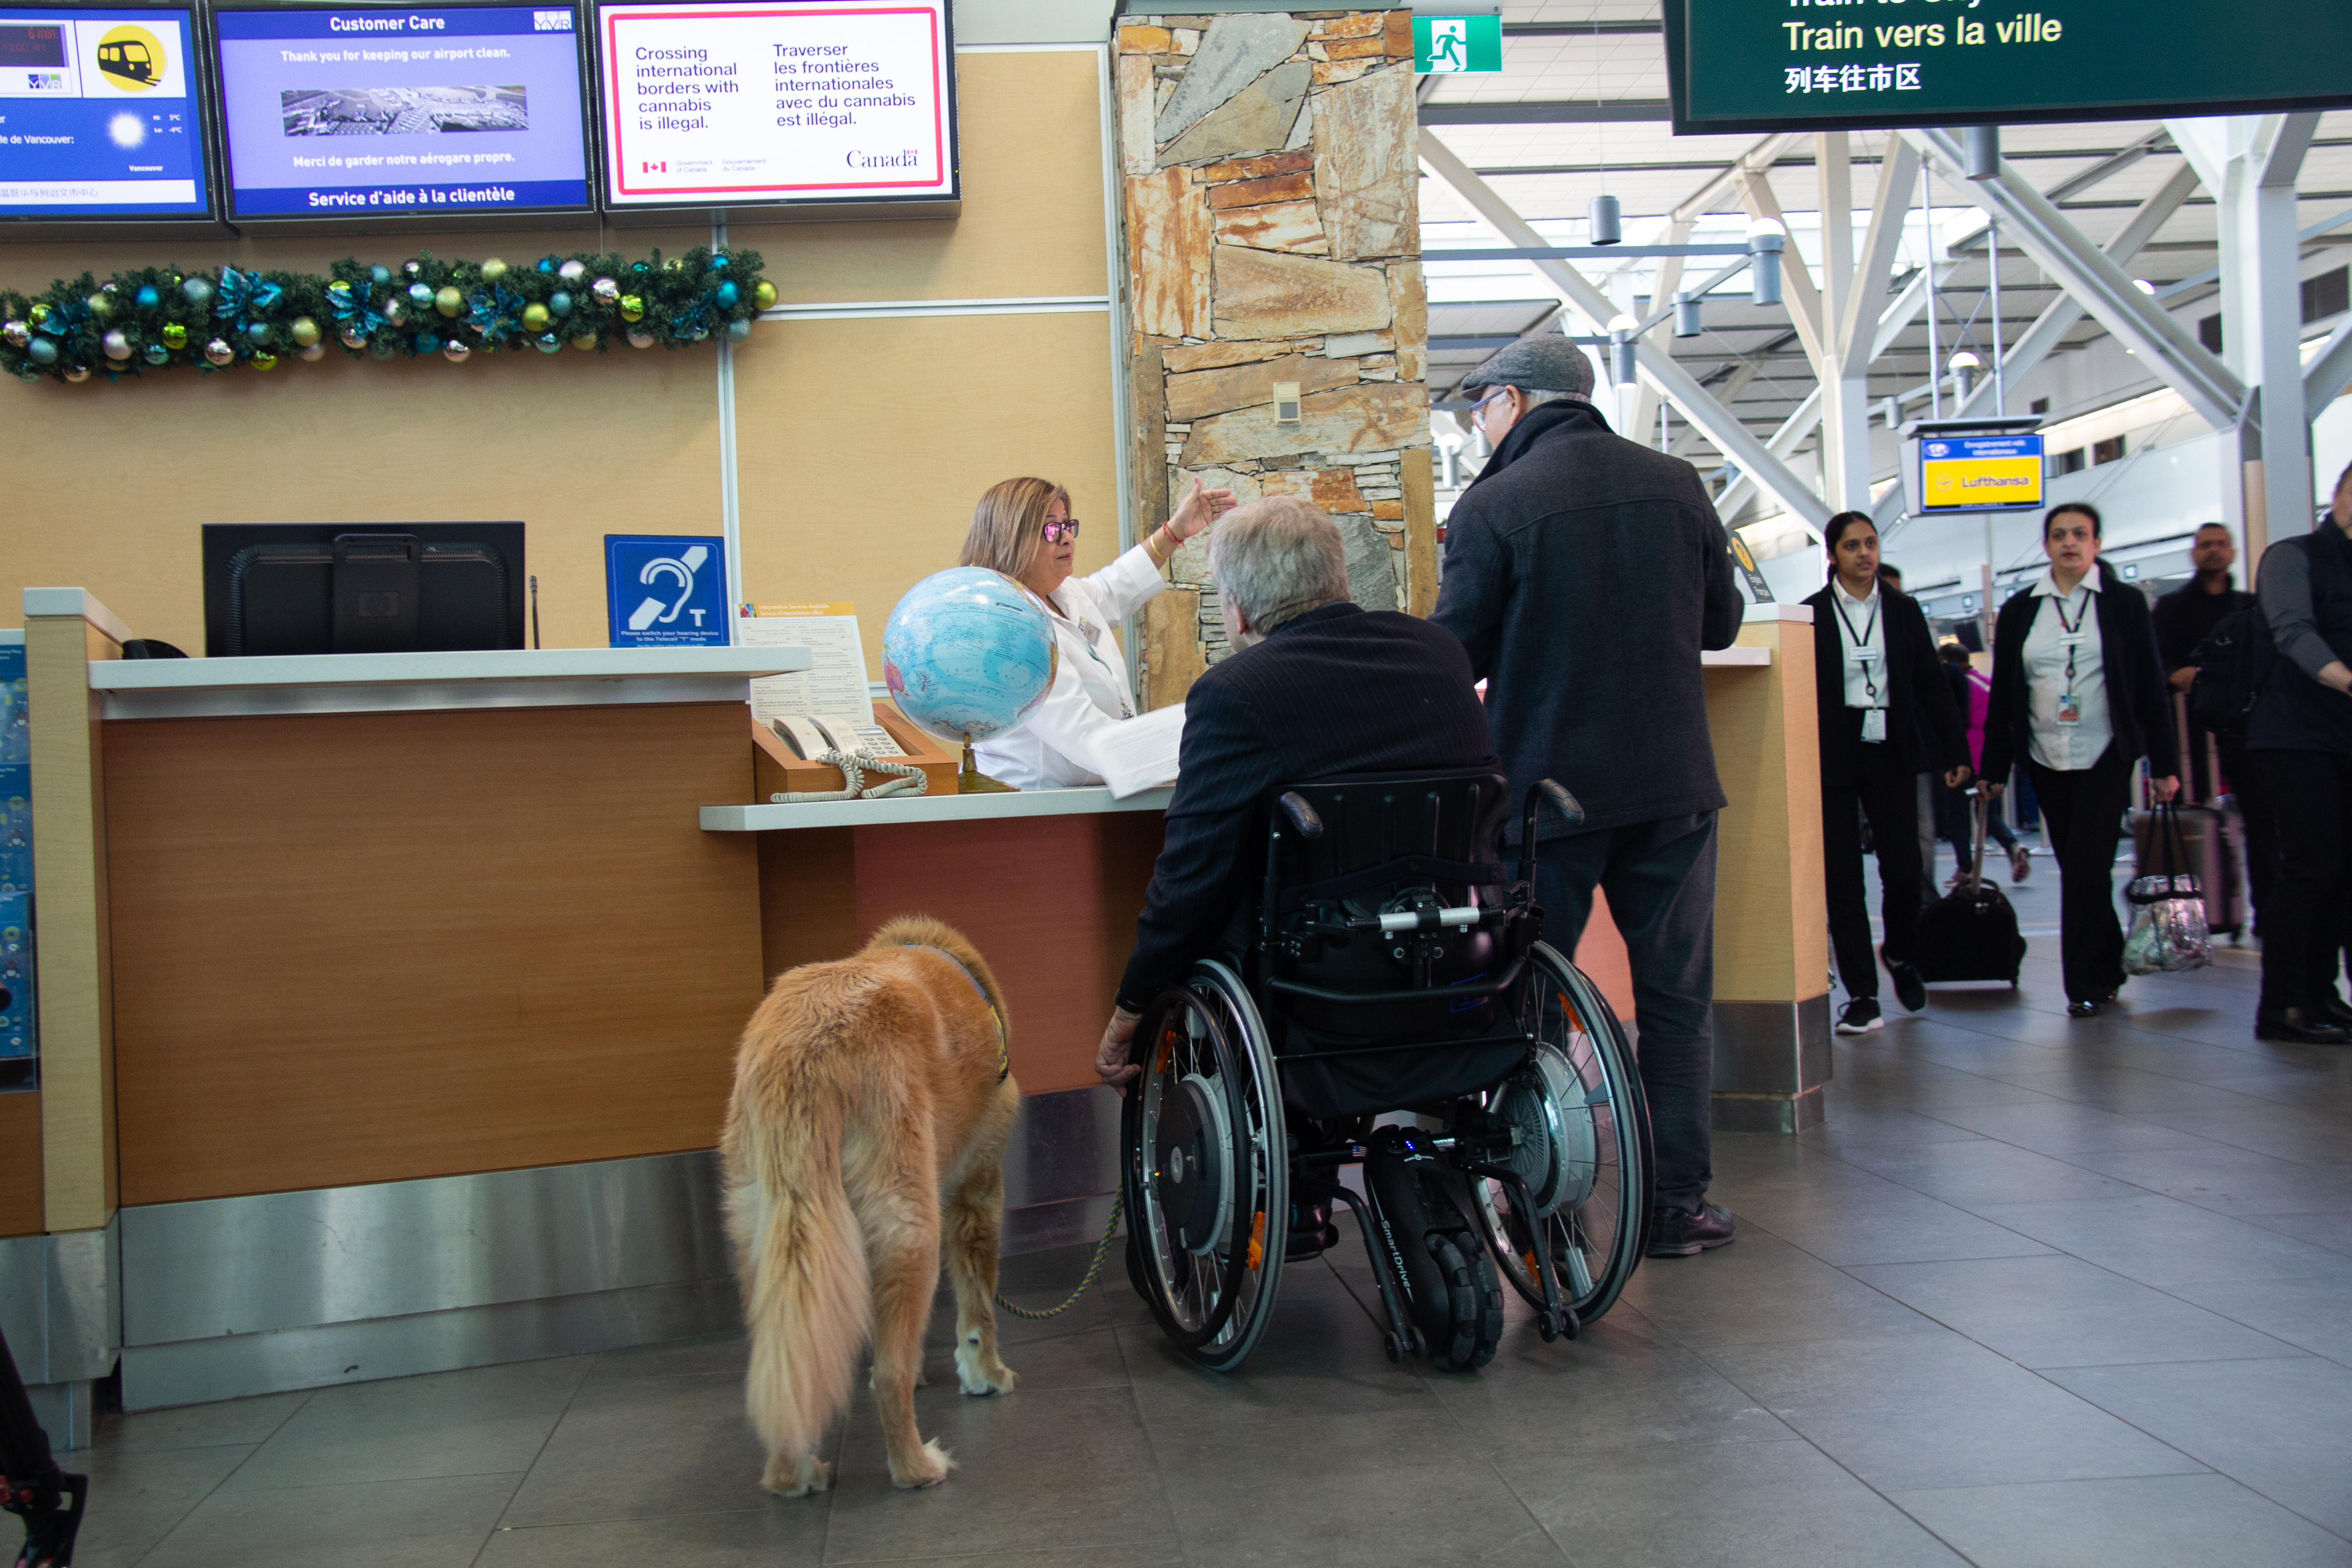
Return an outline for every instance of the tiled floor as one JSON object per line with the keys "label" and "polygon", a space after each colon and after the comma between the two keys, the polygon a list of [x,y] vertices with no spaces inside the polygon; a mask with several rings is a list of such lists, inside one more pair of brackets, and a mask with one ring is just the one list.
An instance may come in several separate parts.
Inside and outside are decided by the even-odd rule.
{"label": "tiled floor", "polygon": [[[1018,1392],[985,1402],[958,1396],[942,1318],[920,1419],[961,1464],[943,1488],[910,1495],[888,1488],[876,1424],[862,1398],[839,1438],[837,1489],[804,1502],[765,1499],[741,1413],[740,1342],[730,1340],[467,1372],[107,1420],[97,1451],[86,1568],[499,1568],[950,1562],[971,1568],[1280,1564],[1868,1565],[1974,1563],[1986,1568],[2352,1563],[2352,1050],[2257,1046],[2249,1037],[2256,975],[2242,953],[2196,975],[2134,981],[2112,1017],[2070,1023],[2044,931],[2018,994],[1940,989],[1928,1011],[1840,1049],[1829,1125],[1798,1139],[1719,1137],[1716,1194],[1740,1215],[1739,1242],[1706,1258],[1646,1265],[1619,1308],[1577,1343],[1543,1345],[1518,1310],[1496,1363],[1470,1377],[1390,1366],[1347,1285],[1364,1279],[1351,1252],[1286,1277],[1278,1317],[1244,1373],[1224,1380],[1189,1370],[1166,1346],[1112,1266],[1103,1288],[1051,1325],[1005,1324]],[[1081,1253],[1013,1259],[1007,1292],[1043,1302],[1076,1280]],[[2029,930],[2055,922],[2047,862],[2018,899]]]}

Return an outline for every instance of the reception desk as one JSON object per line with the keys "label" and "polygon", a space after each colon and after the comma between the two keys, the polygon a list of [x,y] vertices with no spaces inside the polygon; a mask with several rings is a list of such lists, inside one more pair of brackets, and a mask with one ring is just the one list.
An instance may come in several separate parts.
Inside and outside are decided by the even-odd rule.
{"label": "reception desk", "polygon": [[[928,912],[971,933],[1003,983],[1024,1110],[1007,1163],[1008,1248],[1059,1245],[1099,1231],[1113,1186],[1117,1105],[1091,1063],[1161,836],[1166,791],[1116,801],[1101,789],[775,805],[758,800],[744,682],[798,664],[795,649],[600,650],[287,660],[118,661],[128,630],[77,589],[27,592],[43,1062],[39,1094],[0,1097],[16,1181],[0,1209],[0,1319],[58,1431],[86,1434],[90,1384],[120,1365],[123,1403],[135,1409],[645,1342],[727,1328],[740,1320],[719,1210],[715,1153],[737,1035],[772,974],[850,952],[892,915]],[[1719,1121],[1795,1127],[1812,1115],[1827,1058],[1816,793],[1811,782],[1810,627],[1765,606],[1733,649],[1707,657],[1711,721],[1727,791],[1717,938]],[[1597,919],[1578,955],[1629,1012],[1622,946]]]}

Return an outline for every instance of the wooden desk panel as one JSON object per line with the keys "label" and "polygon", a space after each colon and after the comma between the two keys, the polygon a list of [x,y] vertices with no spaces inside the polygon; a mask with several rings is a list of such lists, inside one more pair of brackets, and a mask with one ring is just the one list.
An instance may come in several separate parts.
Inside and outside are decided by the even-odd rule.
{"label": "wooden desk panel", "polygon": [[40,1095],[37,1092],[0,1094],[0,1237],[41,1234],[46,1230],[44,1199],[44,1163]]}
{"label": "wooden desk panel", "polygon": [[140,1204],[597,1160],[711,1146],[720,1125],[735,1038],[761,989],[756,847],[739,836],[701,833],[695,809],[709,801],[749,799],[751,762],[740,703],[241,718],[108,723],[105,735],[122,1201]]}

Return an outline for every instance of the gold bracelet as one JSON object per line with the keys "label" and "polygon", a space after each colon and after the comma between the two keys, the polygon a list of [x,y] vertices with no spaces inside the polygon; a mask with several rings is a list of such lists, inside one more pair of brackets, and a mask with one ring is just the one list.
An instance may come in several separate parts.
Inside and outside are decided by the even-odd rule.
{"label": "gold bracelet", "polygon": [[1151,534],[1142,542],[1148,556],[1156,566],[1165,566],[1170,558],[1160,553],[1155,543],[1160,530],[1156,528]]}

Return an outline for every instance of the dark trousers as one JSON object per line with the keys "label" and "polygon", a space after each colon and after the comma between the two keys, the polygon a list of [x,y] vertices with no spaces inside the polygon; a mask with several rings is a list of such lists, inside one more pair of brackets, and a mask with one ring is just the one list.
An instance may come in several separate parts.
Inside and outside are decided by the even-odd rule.
{"label": "dark trousers", "polygon": [[[2274,817],[2263,798],[2257,770],[2241,741],[2215,737],[2222,781],[2237,801],[2244,830],[2245,871],[2252,929],[2259,935],[2263,913],[2278,865],[2278,836]],[[2214,787],[2209,780],[2201,788],[2198,799],[2211,800]],[[2202,739],[2197,742],[2196,769],[2204,770]]]}
{"label": "dark trousers", "polygon": [[1596,885],[1606,894],[1612,919],[1627,947],[1635,1003],[1638,1065],[1651,1114],[1656,1179],[1654,1203],[1697,1213],[1711,1181],[1713,930],[1717,869],[1717,814],[1710,812],[1545,840],[1539,846],[1536,888],[1548,942],[1572,956],[1591,911]]}
{"label": "dark trousers", "polygon": [[2062,882],[2061,932],[2064,989],[2070,1002],[2101,1000],[2122,984],[2123,932],[2117,915],[2113,874],[2124,815],[2128,804],[2131,766],[2111,745],[2088,770],[2056,771],[2028,760],[2023,765],[2038,795],[2046,829],[2060,865]]}
{"label": "dark trousers", "polygon": [[2277,858],[2263,915],[2262,1009],[2273,1012],[2291,1006],[2310,1007],[2334,992],[2338,953],[2346,942],[2352,914],[2352,759],[2318,752],[2265,750],[2248,753],[2248,765],[2277,835]]}
{"label": "dark trousers", "polygon": [[1859,817],[1867,815],[1880,868],[1886,952],[1891,960],[1911,960],[1923,896],[1919,860],[1914,847],[1917,828],[1917,795],[1912,773],[1886,745],[1864,745],[1856,748],[1853,786],[1822,786],[1824,878],[1830,931],[1841,978],[1850,997],[1874,999],[1878,994],[1877,963],[1872,949]]}
{"label": "dark trousers", "polygon": [[58,1474],[46,1431],[37,1420],[4,1337],[0,1337],[0,1474],[13,1482],[49,1481]]}

